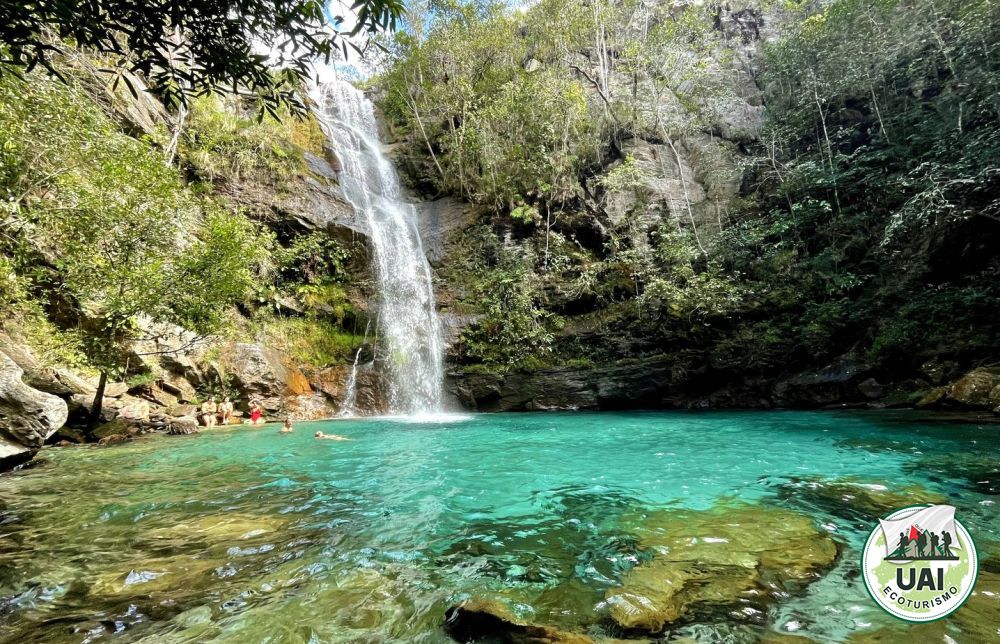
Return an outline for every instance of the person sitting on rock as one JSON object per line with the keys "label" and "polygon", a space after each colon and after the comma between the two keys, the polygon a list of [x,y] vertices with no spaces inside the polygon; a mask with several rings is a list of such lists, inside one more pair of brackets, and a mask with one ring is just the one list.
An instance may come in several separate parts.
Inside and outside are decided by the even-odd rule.
{"label": "person sitting on rock", "polygon": [[216,426],[217,422],[216,416],[218,409],[214,396],[212,396],[201,405],[202,419],[203,424],[207,427],[212,427]]}
{"label": "person sitting on rock", "polygon": [[285,418],[282,429],[281,428],[280,433],[289,433],[293,431],[293,427],[290,418]]}
{"label": "person sitting on rock", "polygon": [[344,440],[353,440],[339,435],[333,434],[325,434],[321,431],[317,431],[314,436],[318,439],[333,440],[343,441]]}
{"label": "person sitting on rock", "polygon": [[234,406],[231,401],[230,397],[226,396],[218,408],[221,425],[227,425],[231,423]]}

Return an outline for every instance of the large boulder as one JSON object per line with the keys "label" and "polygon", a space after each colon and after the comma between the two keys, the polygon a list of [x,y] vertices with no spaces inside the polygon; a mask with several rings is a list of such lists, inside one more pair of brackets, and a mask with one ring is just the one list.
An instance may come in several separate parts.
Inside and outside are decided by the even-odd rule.
{"label": "large boulder", "polygon": [[782,509],[750,506],[734,506],[703,511],[661,510],[624,517],[625,525],[638,537],[640,545],[654,553],[652,559],[626,572],[619,587],[610,588],[604,596],[612,619],[625,631],[659,634],[672,624],[707,609],[726,608],[754,608],[746,616],[765,614],[768,605],[816,580],[836,559],[839,550],[828,534],[817,529],[808,516]]}
{"label": "large boulder", "polygon": [[257,343],[234,343],[227,348],[222,368],[243,397],[260,399],[265,409],[274,410],[281,408],[281,398],[286,392],[290,371],[284,366],[282,353]]}
{"label": "large boulder", "polygon": [[974,409],[991,409],[1000,404],[1000,390],[996,390],[1000,385],[1000,368],[977,368],[969,372],[952,384],[947,394],[947,402],[960,407]]}
{"label": "large boulder", "polygon": [[5,334],[0,334],[0,352],[4,353],[20,367],[24,372],[22,379],[24,383],[35,389],[65,398],[69,397],[75,394],[94,394],[95,388],[90,382],[65,368],[47,366],[40,361],[23,342],[18,341]]}
{"label": "large boulder", "polygon": [[168,425],[167,433],[171,435],[185,435],[198,433],[199,429],[198,422],[194,416],[188,415],[171,418]]}
{"label": "large boulder", "polygon": [[45,440],[63,426],[68,416],[67,402],[56,396],[31,388],[22,381],[24,371],[4,353],[0,353],[0,466],[29,458],[39,448],[44,444]]}

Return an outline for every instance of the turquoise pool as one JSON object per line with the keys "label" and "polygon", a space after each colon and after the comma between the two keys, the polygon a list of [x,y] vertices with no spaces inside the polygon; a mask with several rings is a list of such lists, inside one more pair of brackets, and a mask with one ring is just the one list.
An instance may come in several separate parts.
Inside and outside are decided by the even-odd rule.
{"label": "turquoise pool", "polygon": [[[396,418],[300,423],[293,434],[278,434],[278,426],[223,428],[193,436],[144,438],[123,446],[46,449],[35,467],[0,477],[0,639],[21,642],[145,641],[154,642],[451,642],[442,625],[447,608],[468,598],[502,604],[519,622],[541,624],[594,638],[693,638],[698,641],[768,641],[783,634],[825,641],[901,636],[907,629],[872,603],[858,577],[859,549],[879,513],[907,500],[950,502],[979,545],[984,569],[978,599],[946,622],[925,627],[960,641],[974,641],[1000,626],[1000,604],[996,604],[1000,529],[996,505],[1000,427],[934,423],[912,413],[713,412],[632,413],[471,414],[410,422]],[[666,552],[648,540],[651,532],[695,527],[696,537],[724,545],[735,520],[755,536],[739,556],[762,557],[772,523],[802,516],[805,538],[828,544],[825,560],[793,579],[750,571],[718,596],[688,598],[677,617],[657,632],[623,626],[610,598]],[[316,430],[346,435],[351,441],[316,441]]]}

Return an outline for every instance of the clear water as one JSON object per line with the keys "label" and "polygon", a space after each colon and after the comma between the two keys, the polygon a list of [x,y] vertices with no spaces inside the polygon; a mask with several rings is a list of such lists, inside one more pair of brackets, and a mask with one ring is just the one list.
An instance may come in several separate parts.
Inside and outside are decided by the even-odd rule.
{"label": "clear water", "polygon": [[[222,429],[193,436],[148,438],[112,448],[78,447],[45,450],[40,465],[0,477],[0,640],[15,642],[147,641],[152,642],[444,642],[443,613],[450,604],[470,596],[505,597],[525,619],[595,636],[615,635],[600,604],[605,590],[617,584],[625,569],[607,548],[622,533],[621,515],[660,508],[709,509],[736,502],[805,512],[841,545],[841,557],[823,579],[771,606],[765,618],[747,621],[724,610],[678,626],[671,634],[706,641],[752,641],[790,631],[824,642],[887,629],[902,636],[905,627],[873,605],[856,575],[858,549],[875,520],[860,515],[848,500],[826,500],[800,492],[802,483],[837,481],[945,495],[977,541],[983,561],[996,560],[1000,529],[991,489],[981,479],[997,463],[999,428],[923,423],[913,415],[784,412],[492,414],[431,419],[421,423],[375,418],[301,423],[291,435],[278,434],[277,427]],[[973,641],[964,621],[946,624],[954,641]],[[312,437],[314,430],[339,433],[352,441],[321,441]]]}
{"label": "clear water", "polygon": [[[360,225],[364,227],[371,243],[373,272],[375,279],[379,337],[376,346],[377,356],[385,363],[388,376],[388,413],[411,414],[437,411],[441,404],[444,371],[442,335],[433,293],[431,272],[416,225],[416,210],[403,199],[398,177],[391,163],[381,150],[373,105],[361,92],[346,81],[338,80],[321,85],[316,91],[317,113],[326,128],[329,140],[342,165],[338,178],[343,192],[353,206]],[[351,399],[353,391],[350,387],[346,398]]]}

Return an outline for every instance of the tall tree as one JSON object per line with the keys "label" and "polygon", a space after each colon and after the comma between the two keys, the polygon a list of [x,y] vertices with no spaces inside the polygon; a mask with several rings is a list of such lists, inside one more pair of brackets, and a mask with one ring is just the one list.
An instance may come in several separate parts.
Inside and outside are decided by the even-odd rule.
{"label": "tall tree", "polygon": [[[339,47],[346,54],[349,46],[361,51],[347,36],[393,28],[404,9],[403,0],[358,0],[344,14],[331,14],[321,0],[43,0],[26,2],[4,0],[0,5],[0,73],[41,66],[56,74],[51,55],[60,49],[60,41],[68,40],[77,46],[113,56],[120,78],[129,82],[124,70],[145,75],[153,92],[170,103],[185,103],[190,96],[225,90],[250,92],[261,100],[263,108],[273,113],[280,104],[305,109],[294,90],[310,73],[310,61],[319,58],[329,60]],[[273,74],[272,67],[283,69],[285,74]]]}

